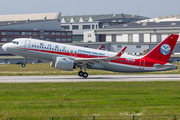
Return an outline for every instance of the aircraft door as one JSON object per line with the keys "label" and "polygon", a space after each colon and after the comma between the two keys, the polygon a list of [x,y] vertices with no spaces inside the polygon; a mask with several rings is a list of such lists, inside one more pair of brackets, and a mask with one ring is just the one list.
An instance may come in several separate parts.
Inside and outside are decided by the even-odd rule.
{"label": "aircraft door", "polygon": [[29,50],[30,46],[30,42],[32,42],[30,40],[26,40],[25,43],[24,50]]}
{"label": "aircraft door", "polygon": [[139,69],[140,67],[140,69],[144,69],[145,63],[145,59],[140,59]]}

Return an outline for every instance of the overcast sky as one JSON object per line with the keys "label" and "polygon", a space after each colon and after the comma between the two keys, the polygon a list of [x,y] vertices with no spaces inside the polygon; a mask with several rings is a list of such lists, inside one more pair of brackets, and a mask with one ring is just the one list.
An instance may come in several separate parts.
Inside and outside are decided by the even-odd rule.
{"label": "overcast sky", "polygon": [[172,15],[180,14],[180,0],[1,0],[0,9],[0,15],[18,14],[22,14],[43,13],[48,13],[61,12],[62,16],[71,15],[84,15],[103,14],[122,14],[120,13],[139,15],[152,18],[159,17],[159,16]]}

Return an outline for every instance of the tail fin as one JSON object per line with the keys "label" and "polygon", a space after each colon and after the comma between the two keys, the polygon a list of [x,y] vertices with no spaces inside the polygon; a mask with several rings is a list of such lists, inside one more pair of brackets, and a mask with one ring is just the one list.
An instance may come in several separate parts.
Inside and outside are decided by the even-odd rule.
{"label": "tail fin", "polygon": [[145,58],[149,58],[164,62],[168,63],[166,62],[168,62],[171,55],[178,39],[179,35],[171,34],[170,36],[165,39],[165,40],[160,43],[152,50],[145,56],[143,57]]}

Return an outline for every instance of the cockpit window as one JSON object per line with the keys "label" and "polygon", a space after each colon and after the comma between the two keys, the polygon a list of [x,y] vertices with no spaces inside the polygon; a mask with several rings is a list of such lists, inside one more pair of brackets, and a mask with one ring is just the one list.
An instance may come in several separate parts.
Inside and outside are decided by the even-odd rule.
{"label": "cockpit window", "polygon": [[18,44],[20,43],[17,41],[12,41],[9,43]]}

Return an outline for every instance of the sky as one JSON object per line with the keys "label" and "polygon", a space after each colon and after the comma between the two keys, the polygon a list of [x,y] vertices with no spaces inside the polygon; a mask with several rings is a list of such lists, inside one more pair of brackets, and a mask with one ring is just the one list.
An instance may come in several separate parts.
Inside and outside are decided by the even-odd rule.
{"label": "sky", "polygon": [[63,16],[72,15],[85,15],[104,14],[120,14],[122,13],[127,14],[131,14],[143,16],[153,18],[161,16],[170,15],[175,15],[180,14],[180,0],[0,0],[1,2],[0,11],[0,15],[24,14],[47,13],[54,13],[61,12],[62,17]]}

